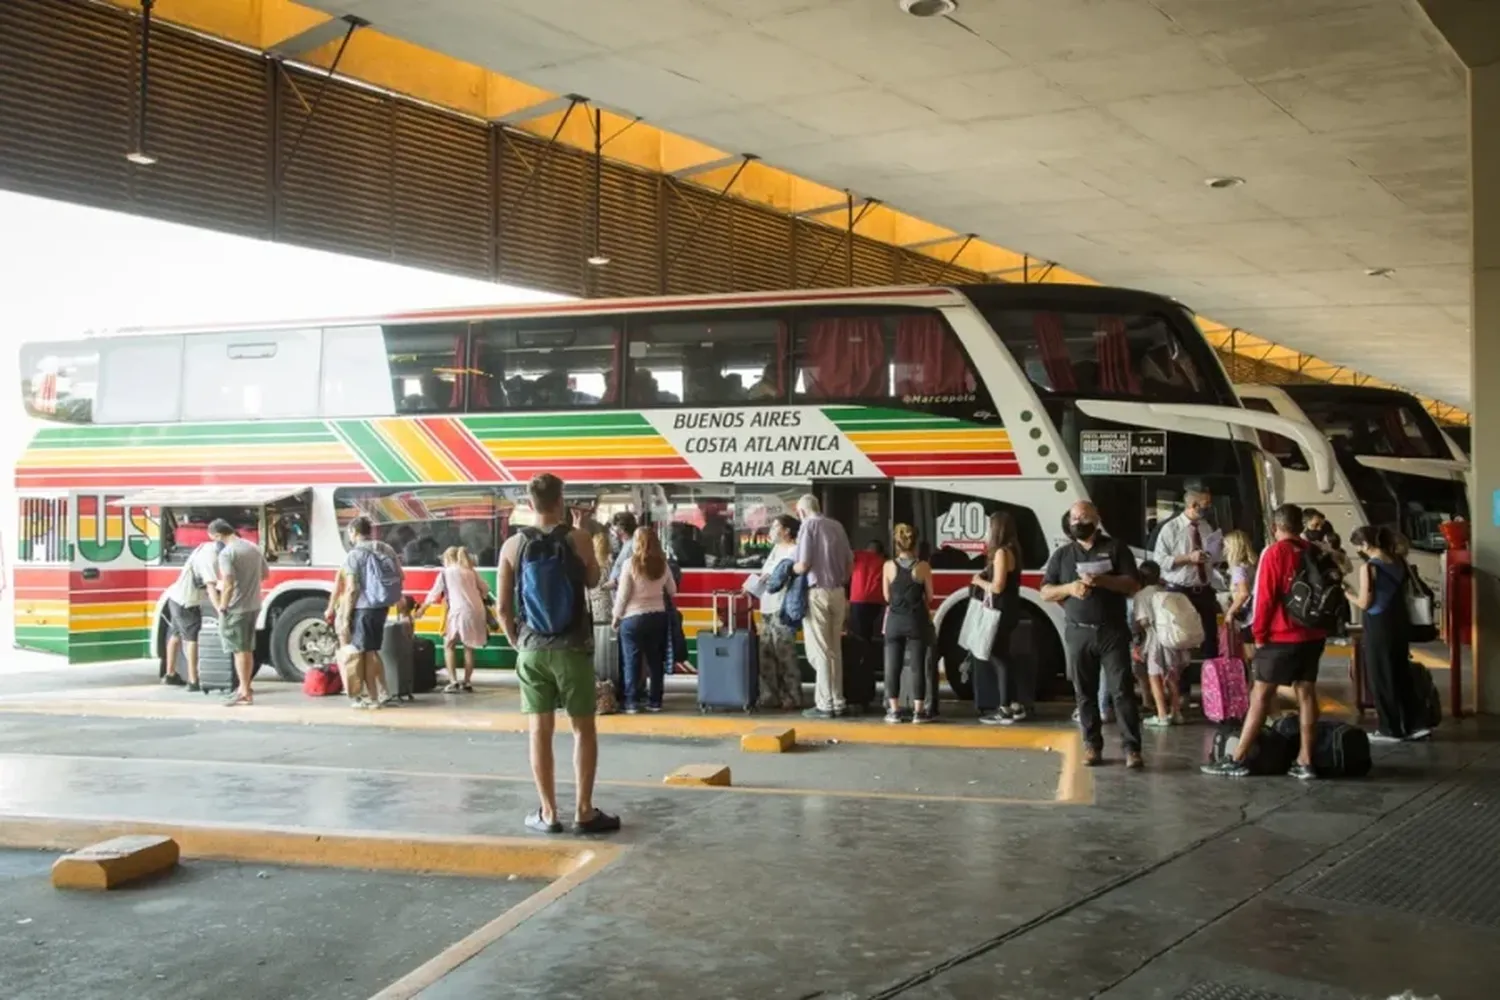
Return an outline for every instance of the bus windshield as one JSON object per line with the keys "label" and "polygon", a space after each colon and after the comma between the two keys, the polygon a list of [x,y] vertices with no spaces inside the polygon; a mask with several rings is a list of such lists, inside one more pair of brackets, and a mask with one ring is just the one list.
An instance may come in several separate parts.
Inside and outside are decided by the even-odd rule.
{"label": "bus windshield", "polygon": [[1310,422],[1329,437],[1336,451],[1358,455],[1444,459],[1452,457],[1434,420],[1413,398],[1403,393],[1382,392],[1374,396],[1346,391],[1348,387],[1336,387],[1342,391],[1327,392],[1288,386],[1284,387],[1301,408]]}

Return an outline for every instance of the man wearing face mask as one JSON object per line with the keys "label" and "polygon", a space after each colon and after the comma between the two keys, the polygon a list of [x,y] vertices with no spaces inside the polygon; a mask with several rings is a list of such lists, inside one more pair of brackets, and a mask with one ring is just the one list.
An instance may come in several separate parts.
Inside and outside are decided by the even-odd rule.
{"label": "man wearing face mask", "polygon": [[1191,489],[1184,494],[1184,511],[1161,525],[1152,558],[1162,567],[1162,577],[1169,589],[1185,594],[1197,612],[1203,627],[1204,641],[1198,657],[1205,660],[1219,655],[1217,620],[1220,608],[1212,581],[1213,569],[1218,553],[1210,550],[1212,538],[1220,537],[1208,523],[1207,516],[1212,510],[1212,496],[1207,490]]}
{"label": "man wearing face mask", "polygon": [[1102,533],[1098,512],[1091,503],[1080,501],[1069,510],[1068,525],[1072,541],[1054,551],[1046,565],[1042,599],[1062,604],[1065,617],[1065,644],[1072,671],[1079,722],[1085,746],[1084,762],[1087,767],[1101,764],[1103,747],[1102,724],[1096,697],[1102,675],[1120,726],[1127,768],[1142,769],[1140,711],[1134,688],[1130,655],[1131,635],[1125,601],[1139,589],[1136,560],[1127,545]]}

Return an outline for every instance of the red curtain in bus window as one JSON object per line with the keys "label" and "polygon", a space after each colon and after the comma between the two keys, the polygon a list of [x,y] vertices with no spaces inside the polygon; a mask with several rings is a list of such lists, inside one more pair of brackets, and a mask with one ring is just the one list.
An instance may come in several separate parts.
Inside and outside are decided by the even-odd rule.
{"label": "red curtain in bus window", "polygon": [[479,336],[471,338],[462,333],[455,336],[453,368],[458,374],[454,382],[449,405],[454,412],[463,408],[463,392],[467,385],[469,395],[469,405],[471,409],[487,410],[489,406],[488,379],[479,365],[481,345]]}
{"label": "red curtain in bus window", "polygon": [[1066,345],[1061,316],[1055,313],[1039,312],[1033,316],[1033,326],[1039,353],[1051,387],[1054,391],[1077,392],[1077,383]]}
{"label": "red curtain in bus window", "polygon": [[1118,317],[1101,317],[1099,330],[1094,335],[1099,368],[1099,387],[1103,391],[1121,394],[1138,395],[1140,391],[1140,384],[1130,356],[1130,345],[1123,320]]}
{"label": "red curtain in bus window", "polygon": [[962,350],[940,319],[934,316],[913,315],[902,317],[897,323],[895,357],[895,396],[916,395],[961,394],[973,391],[973,379]]}
{"label": "red curtain in bus window", "polygon": [[776,348],[777,352],[776,363],[776,400],[785,400],[787,389],[787,361],[789,342],[789,331],[788,324],[784,321],[777,321]]}
{"label": "red curtain in bus window", "polygon": [[804,395],[813,399],[848,399],[881,398],[886,397],[887,363],[882,327],[879,318],[824,318],[807,324],[802,334],[803,354]]}

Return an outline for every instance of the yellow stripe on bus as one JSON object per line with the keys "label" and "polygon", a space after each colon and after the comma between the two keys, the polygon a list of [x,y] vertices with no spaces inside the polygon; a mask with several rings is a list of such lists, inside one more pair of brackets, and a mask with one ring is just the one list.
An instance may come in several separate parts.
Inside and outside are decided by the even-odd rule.
{"label": "yellow stripe on bus", "polygon": [[336,462],[353,460],[352,453],[342,444],[299,445],[295,444],[263,445],[228,444],[212,448],[141,447],[112,450],[80,449],[40,449],[28,451],[17,465],[22,468],[46,468],[112,466],[200,465],[232,463],[239,464],[286,464],[290,462]]}
{"label": "yellow stripe on bus", "polygon": [[1009,435],[1003,432],[932,432],[910,431],[884,431],[880,432],[855,432],[848,434],[849,440],[863,449],[875,448],[879,449],[935,451],[946,450],[1011,450],[1011,441]]}
{"label": "yellow stripe on bus", "polygon": [[467,481],[467,477],[460,472],[455,463],[439,450],[430,438],[412,421],[399,418],[372,420],[373,426],[413,468],[421,480],[431,483],[451,483]]}
{"label": "yellow stripe on bus", "polygon": [[678,451],[662,438],[627,437],[618,439],[557,439],[537,441],[490,441],[485,444],[486,449],[495,459],[550,458],[677,457]]}
{"label": "yellow stripe on bus", "polygon": [[68,624],[70,632],[81,633],[128,629],[137,629],[147,627],[151,624],[151,617],[144,613],[103,617],[82,617],[76,613],[71,616]]}

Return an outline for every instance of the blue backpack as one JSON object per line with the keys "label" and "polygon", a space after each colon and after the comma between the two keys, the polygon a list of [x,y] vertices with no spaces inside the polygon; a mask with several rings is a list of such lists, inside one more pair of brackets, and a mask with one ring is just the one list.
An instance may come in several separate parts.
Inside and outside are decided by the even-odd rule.
{"label": "blue backpack", "polygon": [[371,607],[391,607],[402,597],[403,574],[399,563],[385,548],[369,543],[360,543],[357,547],[363,554],[360,570],[361,595]]}
{"label": "blue backpack", "polygon": [[570,526],[562,524],[549,531],[531,527],[521,529],[522,540],[518,551],[515,590],[515,606],[520,619],[530,631],[545,636],[560,636],[569,632],[578,618],[582,604],[583,564],[572,543]]}

